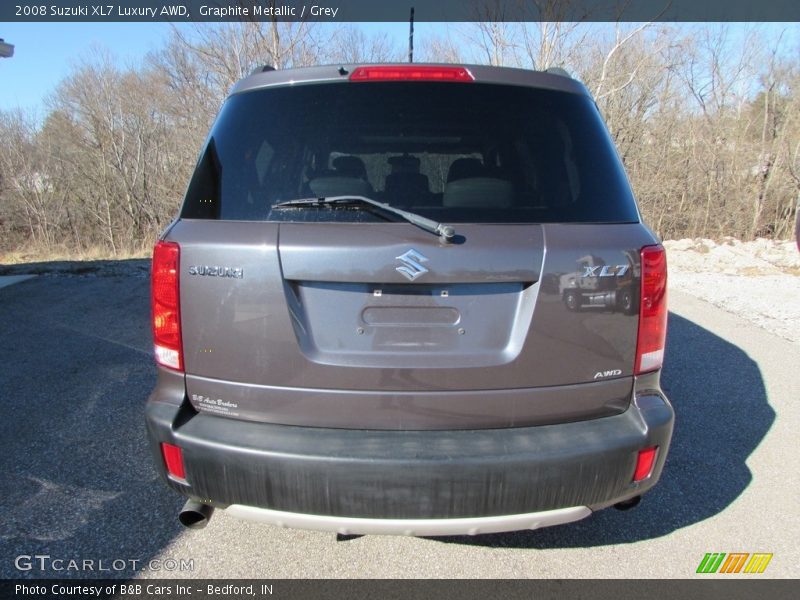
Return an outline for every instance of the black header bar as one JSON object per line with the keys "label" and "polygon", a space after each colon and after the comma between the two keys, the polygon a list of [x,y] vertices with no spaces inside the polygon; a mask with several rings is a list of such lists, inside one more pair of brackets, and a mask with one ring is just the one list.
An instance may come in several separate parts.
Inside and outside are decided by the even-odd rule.
{"label": "black header bar", "polygon": [[416,22],[530,21],[597,22],[800,22],[800,0],[467,0],[132,0],[124,1],[104,0],[4,0],[0,4],[0,22],[190,22],[264,21],[355,22],[408,22],[410,9],[414,6]]}
{"label": "black header bar", "polygon": [[483,600],[496,598],[506,600],[540,600],[586,598],[602,600],[620,600],[630,598],[645,598],[649,600],[685,600],[689,598],[707,600],[751,600],[758,597],[779,600],[795,597],[798,580],[721,579],[712,577],[707,580],[390,580],[246,580],[223,579],[217,580],[190,579],[158,580],[40,579],[0,580],[0,597],[4,600],[14,599],[61,600],[107,599],[124,600],[330,600],[376,598],[411,600],[434,598],[438,600]]}

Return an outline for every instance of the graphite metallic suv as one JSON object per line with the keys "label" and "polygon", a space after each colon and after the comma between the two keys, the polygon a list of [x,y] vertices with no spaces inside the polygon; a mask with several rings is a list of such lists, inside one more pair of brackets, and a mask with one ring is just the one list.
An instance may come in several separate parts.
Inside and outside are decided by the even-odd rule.
{"label": "graphite metallic suv", "polygon": [[630,507],[659,479],[667,454],[675,414],[659,385],[667,320],[665,251],[641,219],[620,161],[587,88],[564,73],[477,66],[398,64],[331,66],[279,71],[264,67],[238,83],[223,106],[203,149],[179,214],[155,246],[152,270],[152,312],[158,381],[145,409],[149,435],[158,467],[168,486],[189,499],[180,516],[184,525],[203,527],[216,507],[240,517],[286,526],[359,534],[448,535],[529,529],[575,521],[607,506]]}

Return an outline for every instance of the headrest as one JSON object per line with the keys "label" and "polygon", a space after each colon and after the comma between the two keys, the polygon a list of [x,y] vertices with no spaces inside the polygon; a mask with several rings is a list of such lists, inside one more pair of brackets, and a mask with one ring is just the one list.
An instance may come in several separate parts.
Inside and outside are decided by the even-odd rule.
{"label": "headrest", "polygon": [[367,177],[365,163],[359,157],[353,156],[340,156],[333,159],[332,164],[337,173],[343,176],[366,179]]}
{"label": "headrest", "polygon": [[448,173],[447,182],[449,182],[460,179],[479,177],[484,173],[484,167],[481,160],[474,158],[458,158],[450,166]]}
{"label": "headrest", "polygon": [[389,158],[388,161],[392,168],[392,173],[418,173],[420,169],[420,159],[414,156],[408,155],[402,155],[400,156],[394,156]]}

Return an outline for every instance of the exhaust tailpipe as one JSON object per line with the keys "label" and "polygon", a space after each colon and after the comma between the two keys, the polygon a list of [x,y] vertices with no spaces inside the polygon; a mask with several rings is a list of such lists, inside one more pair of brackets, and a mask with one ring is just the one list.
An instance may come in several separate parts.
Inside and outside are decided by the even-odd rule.
{"label": "exhaust tailpipe", "polygon": [[190,529],[202,529],[209,523],[214,511],[214,507],[207,504],[205,504],[189,499],[182,508],[179,514],[179,520],[182,525]]}
{"label": "exhaust tailpipe", "polygon": [[641,496],[636,496],[629,499],[618,503],[614,505],[614,508],[623,511],[631,509],[635,507],[639,504],[641,500]]}

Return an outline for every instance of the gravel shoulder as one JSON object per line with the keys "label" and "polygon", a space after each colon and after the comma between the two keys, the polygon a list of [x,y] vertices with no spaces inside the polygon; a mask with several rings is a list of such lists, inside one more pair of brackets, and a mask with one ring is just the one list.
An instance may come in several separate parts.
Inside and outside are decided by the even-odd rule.
{"label": "gravel shoulder", "polygon": [[668,254],[670,289],[697,297],[787,340],[800,344],[800,255],[795,241],[777,241],[761,239],[746,243],[728,237],[719,243],[706,239],[688,239],[663,242]]}

